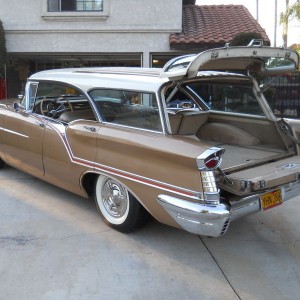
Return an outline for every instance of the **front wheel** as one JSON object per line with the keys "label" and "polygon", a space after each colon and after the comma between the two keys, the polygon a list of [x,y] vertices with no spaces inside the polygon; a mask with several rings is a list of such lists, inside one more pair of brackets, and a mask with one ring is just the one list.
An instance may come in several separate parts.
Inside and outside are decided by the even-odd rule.
{"label": "front wheel", "polygon": [[100,175],[97,179],[95,186],[94,196],[97,208],[98,208],[103,219],[106,224],[115,229],[122,232],[130,232],[140,227],[145,224],[148,215],[146,211],[143,207],[130,193],[127,188],[117,181],[113,179],[106,176]]}

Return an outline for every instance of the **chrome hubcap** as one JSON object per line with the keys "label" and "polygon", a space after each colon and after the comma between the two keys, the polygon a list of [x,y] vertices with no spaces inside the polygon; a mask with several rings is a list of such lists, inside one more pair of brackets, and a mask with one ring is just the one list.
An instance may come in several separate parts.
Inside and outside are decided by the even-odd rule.
{"label": "chrome hubcap", "polygon": [[113,180],[109,179],[107,179],[104,183],[102,187],[102,201],[104,206],[106,210],[109,215],[115,218],[120,218],[126,213],[128,205],[128,194],[125,188],[124,187]]}

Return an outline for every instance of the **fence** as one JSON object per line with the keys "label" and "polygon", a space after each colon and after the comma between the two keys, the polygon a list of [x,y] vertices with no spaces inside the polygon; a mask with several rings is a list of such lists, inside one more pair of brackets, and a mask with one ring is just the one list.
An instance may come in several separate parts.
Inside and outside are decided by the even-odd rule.
{"label": "fence", "polygon": [[261,83],[270,84],[270,87],[263,93],[268,101],[270,106],[275,114],[279,117],[294,118],[300,118],[300,72],[290,75],[269,77],[264,79]]}

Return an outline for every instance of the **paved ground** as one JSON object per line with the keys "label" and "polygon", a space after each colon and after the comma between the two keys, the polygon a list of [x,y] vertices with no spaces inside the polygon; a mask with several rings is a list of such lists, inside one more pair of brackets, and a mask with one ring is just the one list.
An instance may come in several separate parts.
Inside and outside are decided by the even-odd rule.
{"label": "paved ground", "polygon": [[133,234],[125,235],[108,228],[99,217],[93,203],[33,178],[9,167],[0,171],[0,299],[18,300],[95,299],[108,300],[121,299],[158,299],[171,300],[181,299],[299,299],[300,287],[300,197],[294,199],[282,206],[264,213],[257,214],[232,224],[227,235],[215,239],[203,238],[165,226],[154,221],[143,229]]}

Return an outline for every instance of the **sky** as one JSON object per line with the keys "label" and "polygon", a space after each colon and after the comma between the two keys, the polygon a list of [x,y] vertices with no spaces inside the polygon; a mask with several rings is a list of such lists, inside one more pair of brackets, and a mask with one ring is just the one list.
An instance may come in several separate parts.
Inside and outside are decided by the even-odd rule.
{"label": "sky", "polygon": [[[279,23],[280,17],[279,18],[280,13],[285,11],[286,0],[277,0],[277,33],[275,38],[275,6],[276,0],[212,0],[196,0],[196,5],[217,5],[226,4],[244,5],[249,11],[256,20],[257,18],[257,9],[256,5],[258,1],[258,22],[266,32],[271,41],[271,45],[279,47],[283,45],[282,34],[282,27]],[[292,20],[289,25],[288,42],[288,46],[295,43],[300,44],[300,22],[296,20]],[[296,0],[289,0],[290,5],[296,2]]]}

